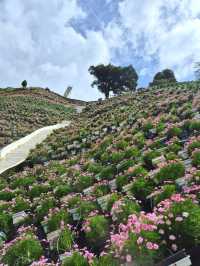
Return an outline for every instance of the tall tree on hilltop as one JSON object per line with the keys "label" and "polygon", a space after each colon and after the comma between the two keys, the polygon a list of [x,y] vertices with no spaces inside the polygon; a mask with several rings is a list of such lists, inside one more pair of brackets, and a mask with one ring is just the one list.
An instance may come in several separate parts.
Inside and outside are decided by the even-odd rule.
{"label": "tall tree on hilltop", "polygon": [[176,82],[176,80],[175,75],[173,71],[169,69],[165,69],[161,72],[156,73],[153,79],[153,83],[151,84],[155,85],[160,84],[164,82]]}
{"label": "tall tree on hilltop", "polygon": [[135,90],[137,85],[138,76],[135,70],[131,65],[126,67],[115,66],[110,64],[106,65],[101,64],[96,66],[91,66],[89,69],[89,73],[95,77],[96,78],[92,84],[92,87],[97,86],[98,90],[104,94],[106,98],[110,98],[109,97],[110,92],[112,92],[116,95],[121,94],[122,92]]}
{"label": "tall tree on hilltop", "polygon": [[24,89],[27,87],[27,81],[25,79],[24,82],[23,80],[21,84]]}

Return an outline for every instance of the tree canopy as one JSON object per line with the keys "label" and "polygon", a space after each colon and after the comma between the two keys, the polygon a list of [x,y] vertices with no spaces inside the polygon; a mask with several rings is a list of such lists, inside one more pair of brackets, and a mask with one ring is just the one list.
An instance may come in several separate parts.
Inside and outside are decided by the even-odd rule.
{"label": "tree canopy", "polygon": [[111,91],[112,93],[116,95],[120,94],[126,91],[134,91],[136,88],[137,84],[138,76],[134,68],[130,65],[126,67],[115,66],[111,64],[107,65],[100,64],[100,65],[95,66],[91,66],[89,69],[89,73],[95,77],[96,78],[91,85],[92,85],[92,87],[96,86],[100,92],[104,93],[106,98],[108,98]]}
{"label": "tree canopy", "polygon": [[165,82],[176,82],[176,80],[175,75],[173,71],[169,69],[165,69],[161,72],[156,73],[153,79],[153,80],[152,84],[155,85]]}
{"label": "tree canopy", "polygon": [[27,86],[27,81],[25,79],[24,82],[23,80],[21,84],[23,88],[26,88]]}

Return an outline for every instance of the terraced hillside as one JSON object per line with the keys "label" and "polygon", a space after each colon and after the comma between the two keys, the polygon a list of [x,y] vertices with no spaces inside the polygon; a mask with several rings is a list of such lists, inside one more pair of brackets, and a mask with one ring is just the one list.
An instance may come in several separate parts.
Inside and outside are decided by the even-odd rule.
{"label": "terraced hillside", "polygon": [[42,127],[58,123],[69,118],[73,112],[73,107],[76,103],[65,98],[48,90],[43,89],[39,88],[31,88],[29,89],[0,89],[0,148],[24,136],[41,127]]}
{"label": "terraced hillside", "polygon": [[109,266],[118,266],[122,265],[131,266],[161,266],[170,265],[182,259],[182,263],[191,260],[185,254],[191,255],[192,265],[199,265],[200,231],[200,84],[192,82],[183,84],[177,84],[173,87],[153,88],[130,95],[126,95],[95,103],[88,104],[86,108],[68,128],[58,130],[32,152],[23,170],[15,171],[12,175],[8,173],[1,177],[0,182],[1,191],[0,196],[1,262],[8,265],[16,265]]}

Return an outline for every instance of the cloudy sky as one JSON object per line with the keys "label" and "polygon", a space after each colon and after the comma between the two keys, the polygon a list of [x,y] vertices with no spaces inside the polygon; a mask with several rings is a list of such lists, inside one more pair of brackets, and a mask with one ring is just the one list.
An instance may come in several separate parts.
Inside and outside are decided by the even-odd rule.
{"label": "cloudy sky", "polygon": [[140,77],[139,86],[146,86],[155,73],[164,68],[172,68],[179,80],[193,80],[194,62],[200,60],[200,0],[194,0],[0,0],[0,87],[18,86],[23,79],[27,79],[30,86],[37,86],[48,87],[62,94],[68,85],[74,86],[71,97],[88,100],[100,97],[99,93],[90,86],[92,78],[88,73],[89,66],[101,63],[111,63],[119,65],[127,65],[132,64],[136,69]]}

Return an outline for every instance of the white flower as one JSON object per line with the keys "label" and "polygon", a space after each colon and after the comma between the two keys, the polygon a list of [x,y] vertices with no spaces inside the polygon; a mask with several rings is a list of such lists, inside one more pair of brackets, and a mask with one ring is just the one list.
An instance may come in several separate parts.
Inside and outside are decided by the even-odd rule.
{"label": "white flower", "polygon": [[182,215],[183,217],[187,218],[189,215],[189,213],[187,212],[183,212]]}

